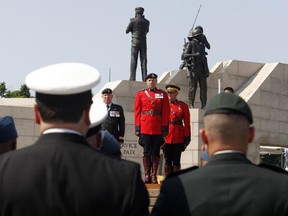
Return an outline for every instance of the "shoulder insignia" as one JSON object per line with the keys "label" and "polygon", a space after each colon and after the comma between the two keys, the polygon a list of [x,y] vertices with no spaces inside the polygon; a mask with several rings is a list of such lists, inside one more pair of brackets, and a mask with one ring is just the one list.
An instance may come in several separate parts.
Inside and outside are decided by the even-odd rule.
{"label": "shoulder insignia", "polygon": [[264,168],[272,170],[276,172],[282,173],[284,174],[288,174],[288,172],[285,170],[279,167],[273,165],[262,163],[261,163],[257,166]]}
{"label": "shoulder insignia", "polygon": [[180,170],[176,172],[174,172],[170,174],[166,177],[166,179],[170,179],[169,178],[183,174],[197,169],[200,167],[196,166],[192,166],[194,167],[185,168],[187,169]]}
{"label": "shoulder insignia", "polygon": [[156,89],[159,91],[161,91],[166,93],[167,92],[161,89]]}

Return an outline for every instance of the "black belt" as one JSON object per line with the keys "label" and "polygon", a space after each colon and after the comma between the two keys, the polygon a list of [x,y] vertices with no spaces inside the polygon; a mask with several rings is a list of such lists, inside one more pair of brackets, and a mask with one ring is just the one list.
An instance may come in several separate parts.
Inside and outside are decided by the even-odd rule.
{"label": "black belt", "polygon": [[161,115],[161,112],[157,110],[145,110],[147,111],[142,111],[141,114],[144,115],[149,115],[147,114],[154,115]]}
{"label": "black belt", "polygon": [[169,124],[174,125],[182,125],[182,121],[175,121],[171,120],[173,121],[169,121]]}

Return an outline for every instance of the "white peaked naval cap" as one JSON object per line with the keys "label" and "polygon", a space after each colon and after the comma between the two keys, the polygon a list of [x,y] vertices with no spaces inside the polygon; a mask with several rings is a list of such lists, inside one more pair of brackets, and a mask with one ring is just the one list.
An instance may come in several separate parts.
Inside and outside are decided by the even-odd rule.
{"label": "white peaked naval cap", "polygon": [[93,99],[93,104],[91,106],[89,114],[90,119],[91,123],[90,128],[92,128],[101,124],[107,118],[108,114],[107,108],[105,103],[102,101],[98,99]]}
{"label": "white peaked naval cap", "polygon": [[108,115],[108,113],[106,105],[103,101],[101,101],[98,99],[93,99],[93,103],[90,108],[89,116],[91,124],[90,123],[90,127],[86,135],[86,137],[90,137],[96,134],[100,131],[101,127],[101,123],[104,122],[104,121]]}
{"label": "white peaked naval cap", "polygon": [[89,65],[81,63],[60,63],[47,66],[33,71],[26,76],[25,82],[28,87],[36,92],[44,94],[53,95],[71,95],[81,93],[90,90],[100,82],[100,75],[99,71],[95,68]]}

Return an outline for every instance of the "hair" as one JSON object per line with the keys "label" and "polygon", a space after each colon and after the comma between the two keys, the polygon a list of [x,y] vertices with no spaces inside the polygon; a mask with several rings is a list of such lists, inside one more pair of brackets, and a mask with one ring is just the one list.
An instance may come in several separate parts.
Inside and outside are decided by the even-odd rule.
{"label": "hair", "polygon": [[72,106],[49,106],[45,105],[42,103],[37,103],[39,112],[40,112],[41,117],[44,122],[52,123],[53,122],[75,123],[77,123],[80,119],[85,109],[89,108],[91,106],[91,102],[89,100],[87,103],[74,105]]}
{"label": "hair", "polygon": [[204,119],[205,128],[207,132],[208,139],[213,142],[214,141],[222,142],[220,143],[224,146],[242,145],[243,146],[248,143],[249,129],[249,123],[248,119],[244,116],[235,114],[210,114],[212,115],[207,115]]}
{"label": "hair", "polygon": [[231,92],[234,93],[234,89],[231,87],[225,87],[224,90],[225,92],[226,90]]}

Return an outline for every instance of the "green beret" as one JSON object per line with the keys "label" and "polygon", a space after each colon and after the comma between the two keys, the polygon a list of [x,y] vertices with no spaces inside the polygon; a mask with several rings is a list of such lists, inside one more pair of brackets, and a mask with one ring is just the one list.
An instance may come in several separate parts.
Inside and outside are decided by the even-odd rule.
{"label": "green beret", "polygon": [[215,96],[210,100],[208,102],[205,108],[205,111],[204,116],[211,114],[233,114],[242,115],[246,117],[249,121],[250,125],[251,124],[253,123],[253,119],[252,112],[248,104],[241,97],[234,94],[233,94],[222,93]]}

